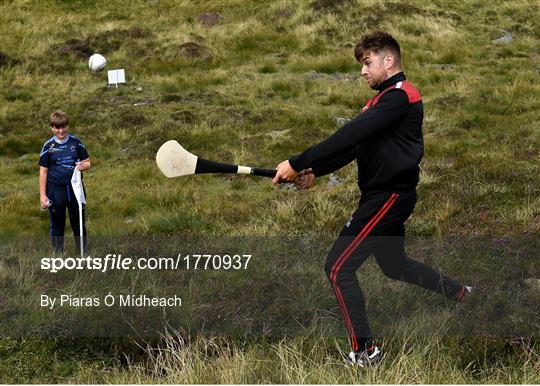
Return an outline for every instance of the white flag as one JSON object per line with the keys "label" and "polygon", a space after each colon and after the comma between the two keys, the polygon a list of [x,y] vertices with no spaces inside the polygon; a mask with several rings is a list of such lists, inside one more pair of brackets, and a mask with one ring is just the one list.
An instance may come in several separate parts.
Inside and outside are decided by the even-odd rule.
{"label": "white flag", "polygon": [[71,184],[73,189],[73,191],[79,204],[86,204],[86,201],[82,183],[82,175],[80,170],[76,169],[75,169],[72,176],[71,180]]}

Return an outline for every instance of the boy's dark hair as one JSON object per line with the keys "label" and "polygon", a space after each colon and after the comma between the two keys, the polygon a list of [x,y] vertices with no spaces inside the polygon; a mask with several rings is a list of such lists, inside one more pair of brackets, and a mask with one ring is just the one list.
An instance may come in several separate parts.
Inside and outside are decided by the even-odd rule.
{"label": "boy's dark hair", "polygon": [[53,127],[58,127],[56,128],[64,127],[68,126],[69,122],[67,114],[64,111],[58,110],[52,113],[50,117],[50,125]]}
{"label": "boy's dark hair", "polygon": [[388,33],[381,31],[377,31],[362,37],[360,41],[355,45],[354,54],[356,59],[359,63],[366,52],[378,53],[383,50],[388,50],[392,52],[396,59],[396,63],[399,67],[401,64],[401,56],[400,47],[396,40]]}

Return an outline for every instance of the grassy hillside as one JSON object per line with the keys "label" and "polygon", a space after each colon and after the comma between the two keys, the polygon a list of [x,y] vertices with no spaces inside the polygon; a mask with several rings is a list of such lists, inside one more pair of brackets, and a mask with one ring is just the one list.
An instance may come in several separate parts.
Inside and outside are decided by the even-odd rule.
{"label": "grassy hillside", "polygon": [[[535,345],[515,343],[521,333],[538,330],[539,294],[525,284],[539,278],[540,186],[538,179],[540,162],[539,7],[538,1],[375,1],[332,0],[259,2],[255,1],[29,1],[0,2],[0,233],[3,241],[0,256],[0,310],[16,322],[37,306],[24,302],[48,288],[62,288],[64,278],[40,272],[37,261],[47,254],[48,215],[38,209],[37,162],[42,143],[51,136],[47,116],[57,108],[70,114],[72,133],[80,137],[89,151],[93,167],[84,175],[88,198],[88,228],[100,253],[121,242],[139,248],[148,240],[147,248],[168,248],[167,235],[202,236],[281,237],[292,234],[314,236],[322,249],[301,248],[287,261],[276,244],[259,243],[251,250],[273,270],[275,262],[306,261],[295,268],[315,284],[305,287],[288,284],[277,289],[300,294],[301,301],[286,303],[279,316],[303,315],[292,339],[263,342],[230,338],[207,353],[214,340],[201,337],[186,341],[168,338],[159,343],[164,351],[147,353],[114,340],[31,339],[5,336],[0,340],[0,376],[3,381],[99,382],[354,382],[360,375],[340,367],[335,346],[347,347],[339,313],[321,269],[324,253],[358,201],[355,164],[336,172],[343,183],[329,184],[329,177],[321,177],[314,188],[304,191],[273,187],[267,179],[238,176],[198,176],[169,180],[159,174],[153,159],[162,142],[172,138],[202,157],[270,168],[336,130],[336,117],[354,117],[373,93],[359,76],[360,65],[353,60],[352,48],[361,35],[376,28],[390,32],[401,44],[405,74],[423,94],[425,148],[417,208],[408,223],[412,255],[478,285],[480,297],[457,312],[432,296],[386,279],[371,262],[362,272],[364,279],[379,283],[371,289],[373,319],[387,341],[389,358],[383,367],[361,375],[366,382],[539,382],[540,355]],[[470,311],[471,320],[515,331],[492,340],[477,337],[424,339],[429,333],[456,323]],[[106,87],[106,72],[92,73],[87,68],[87,57],[97,51],[108,59],[107,69],[126,68],[127,83],[119,88]],[[220,280],[245,289],[243,278],[216,275],[215,286],[205,287],[200,280],[190,290],[192,303],[199,301],[195,294],[216,291]],[[409,304],[410,313],[390,322],[383,311],[398,303]],[[260,281],[251,281],[254,305],[266,293],[264,269]],[[88,276],[80,275],[71,288],[86,288]],[[227,313],[242,308],[241,302],[224,302]],[[285,283],[295,283],[296,277],[274,275]],[[511,34],[510,43],[495,40]],[[449,238],[453,240],[448,248],[439,247]],[[284,247],[297,239],[284,238]],[[520,311],[529,319],[519,322]]]}

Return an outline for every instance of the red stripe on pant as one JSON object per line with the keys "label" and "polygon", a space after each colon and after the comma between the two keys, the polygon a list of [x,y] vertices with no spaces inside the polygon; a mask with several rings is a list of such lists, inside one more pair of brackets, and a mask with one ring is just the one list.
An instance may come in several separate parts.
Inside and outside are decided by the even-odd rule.
{"label": "red stripe on pant", "polygon": [[350,317],[343,296],[339,287],[337,284],[337,277],[341,268],[352,253],[372,230],[394,203],[398,196],[397,194],[392,194],[388,201],[383,206],[375,216],[370,220],[353,241],[337,259],[332,269],[330,277],[344,316],[347,328],[351,337],[352,345],[354,350],[358,350],[358,345]]}
{"label": "red stripe on pant", "polygon": [[337,284],[337,277],[343,265],[353,252],[368,235],[396,201],[398,194],[393,193],[383,206],[381,208],[362,229],[358,235],[355,238],[336,260],[331,270],[330,279],[340,305],[351,340],[353,350],[358,351],[359,347],[353,327],[352,322],[339,286]]}

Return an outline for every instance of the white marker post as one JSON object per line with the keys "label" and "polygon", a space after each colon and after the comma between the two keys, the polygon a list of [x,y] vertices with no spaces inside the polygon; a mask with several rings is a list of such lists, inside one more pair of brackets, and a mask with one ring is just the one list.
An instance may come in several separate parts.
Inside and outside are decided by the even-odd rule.
{"label": "white marker post", "polygon": [[124,69],[117,69],[113,70],[108,70],[108,84],[110,85],[114,84],[117,88],[119,83],[125,83],[125,73]]}
{"label": "white marker post", "polygon": [[82,221],[83,214],[83,210],[82,205],[87,203],[86,202],[82,181],[82,175],[81,170],[75,169],[72,176],[71,181],[72,188],[78,203],[79,215],[79,222],[80,244],[80,252],[81,258],[84,258],[84,249],[83,220]]}

